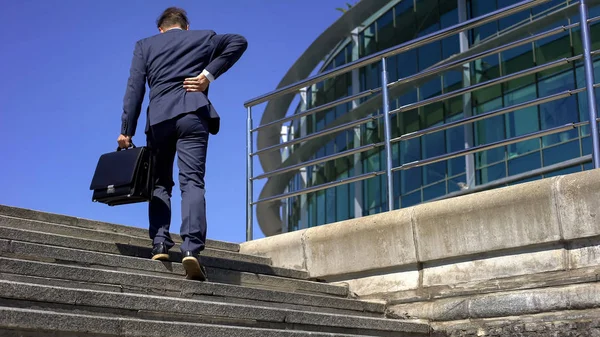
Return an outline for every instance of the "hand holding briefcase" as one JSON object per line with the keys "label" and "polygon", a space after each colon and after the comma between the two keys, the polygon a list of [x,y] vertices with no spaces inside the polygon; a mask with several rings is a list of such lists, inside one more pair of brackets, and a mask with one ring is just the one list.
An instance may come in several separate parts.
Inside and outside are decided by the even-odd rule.
{"label": "hand holding briefcase", "polygon": [[106,153],[100,156],[90,187],[93,192],[92,201],[106,204],[110,206],[129,204],[149,201],[152,197],[154,186],[154,182],[152,178],[152,156],[148,147],[136,147],[132,144],[132,148],[124,150],[118,149],[114,152]]}

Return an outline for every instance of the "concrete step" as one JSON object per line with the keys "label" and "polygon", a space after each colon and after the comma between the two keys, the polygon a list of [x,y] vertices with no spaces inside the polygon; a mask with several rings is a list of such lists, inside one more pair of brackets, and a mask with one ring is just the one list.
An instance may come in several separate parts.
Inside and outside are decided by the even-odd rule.
{"label": "concrete step", "polygon": [[5,307],[0,307],[0,335],[4,337],[79,337],[83,336],[90,337],[125,336],[134,337],[182,337],[186,336],[203,337],[355,337],[358,335],[338,334],[284,330],[241,327],[179,322],[175,322],[171,320],[141,319],[78,314],[40,310]]}
{"label": "concrete step", "polygon": [[[59,224],[43,221],[0,215],[0,226],[6,227],[38,231],[48,233],[63,235],[85,239],[92,239],[105,242],[136,245],[151,247],[152,243],[147,234],[143,237],[119,233],[116,233],[84,228],[68,225]],[[228,250],[224,250],[207,247],[206,251],[208,251],[212,254],[218,256],[225,256],[229,257],[242,255],[250,262],[265,264],[270,265],[271,263],[270,259],[258,256],[244,255]],[[179,250],[179,243],[174,248]]]}
{"label": "concrete step", "polygon": [[130,272],[114,271],[17,259],[0,257],[0,279],[37,284],[75,288],[132,293],[138,293],[163,296],[180,297],[211,301],[274,307],[285,309],[376,317],[384,317],[385,304],[336,297],[260,289],[233,285],[204,282],[189,281],[183,278],[174,278],[157,275],[148,275]]}
{"label": "concrete step", "polygon": [[[17,228],[5,227],[6,223],[2,223],[0,218],[0,239],[4,239],[45,244],[55,246],[72,248],[90,251],[94,251],[127,256],[139,257],[147,259],[151,257],[151,244],[148,240],[145,245],[141,242],[127,243],[114,243],[102,241],[95,239],[86,239],[74,237],[66,235],[48,234],[42,230],[29,230]],[[308,272],[277,267],[262,263],[263,258],[250,255],[207,249],[200,254],[203,263],[207,266],[238,271],[300,279],[308,279]],[[177,247],[170,251],[170,255],[171,261],[181,261],[182,257],[180,252]],[[23,220],[14,220],[10,223],[20,222]]]}
{"label": "concrete step", "polygon": [[[51,213],[15,207],[0,205],[0,215],[23,219],[33,220],[82,228],[111,233],[121,234],[140,237],[148,239],[148,232],[146,224],[141,228],[91,220],[70,216]],[[207,239],[206,246],[208,248],[235,252],[239,252],[239,244],[221,241]],[[172,234],[173,241],[182,242],[181,237],[176,234]],[[178,225],[174,225],[173,229],[178,229]]]}
{"label": "concrete step", "polygon": [[[128,253],[138,248],[131,246],[119,246],[107,243],[28,231],[0,227],[0,256],[11,257],[73,265],[99,269],[122,271],[169,277],[181,278],[185,272],[181,264],[177,262],[167,262],[153,261],[146,256],[142,258],[118,254],[123,252]],[[227,269],[230,265],[228,260],[212,260],[202,257],[201,259],[206,266],[209,280],[215,282],[248,286],[265,289],[271,289],[345,297],[349,296],[347,287],[298,279],[281,277],[231,269]]]}
{"label": "concrete step", "polygon": [[8,281],[0,281],[0,295],[4,306],[31,309],[61,310],[91,315],[100,313],[104,315],[111,313],[117,316],[142,319],[177,320],[207,324],[226,324],[232,326],[241,326],[257,328],[268,328],[339,333],[350,333],[362,335],[385,336],[396,335],[427,336],[430,332],[430,327],[422,322],[319,313],[267,307],[213,302],[197,300],[91,290],[73,289],[64,287],[48,286]]}

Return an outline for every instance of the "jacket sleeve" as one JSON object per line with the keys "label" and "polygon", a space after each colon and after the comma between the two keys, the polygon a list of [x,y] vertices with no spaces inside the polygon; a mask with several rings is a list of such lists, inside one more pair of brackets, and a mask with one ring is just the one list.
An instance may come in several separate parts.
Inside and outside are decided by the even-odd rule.
{"label": "jacket sleeve", "polygon": [[136,131],[138,119],[141,112],[141,108],[145,94],[146,74],[146,68],[140,41],[138,41],[135,46],[130,69],[130,73],[123,101],[123,110],[122,117],[121,134],[130,136],[134,136]]}
{"label": "jacket sleeve", "polygon": [[241,57],[246,50],[248,45],[247,41],[243,36],[235,34],[220,34],[213,37],[215,48],[211,62],[204,68],[216,79],[232,67]]}

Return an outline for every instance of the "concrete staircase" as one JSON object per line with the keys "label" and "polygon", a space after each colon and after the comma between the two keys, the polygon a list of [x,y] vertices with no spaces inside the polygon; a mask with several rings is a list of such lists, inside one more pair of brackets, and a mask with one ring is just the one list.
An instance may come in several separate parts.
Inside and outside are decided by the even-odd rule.
{"label": "concrete staircase", "polygon": [[[145,229],[136,228],[5,206],[0,206],[0,336],[98,336],[212,336],[429,336],[433,334],[427,323],[420,321],[391,319],[385,318],[386,304],[353,299],[346,287],[311,281],[305,271],[273,267],[269,258],[241,254],[237,244],[209,240],[202,256],[209,278],[209,282],[185,281],[182,265],[176,262],[167,263],[149,260],[151,245]],[[181,261],[179,250],[176,246],[171,255],[171,261]]]}

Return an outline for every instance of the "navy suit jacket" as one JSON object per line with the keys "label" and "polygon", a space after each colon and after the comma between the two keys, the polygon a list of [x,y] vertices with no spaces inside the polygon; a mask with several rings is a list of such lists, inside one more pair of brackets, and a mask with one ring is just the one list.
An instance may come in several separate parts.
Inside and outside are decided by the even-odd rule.
{"label": "navy suit jacket", "polygon": [[121,133],[130,136],[134,136],[146,88],[146,80],[150,91],[150,102],[148,107],[146,133],[151,126],[185,113],[200,111],[208,120],[210,134],[217,134],[220,127],[220,117],[208,98],[208,89],[204,92],[187,92],[183,87],[183,79],[197,76],[205,69],[216,79],[234,65],[246,50],[247,42],[244,37],[234,34],[217,34],[211,30],[190,30],[172,29],[165,32],[137,41],[135,45],[126,92],[124,96]]}

